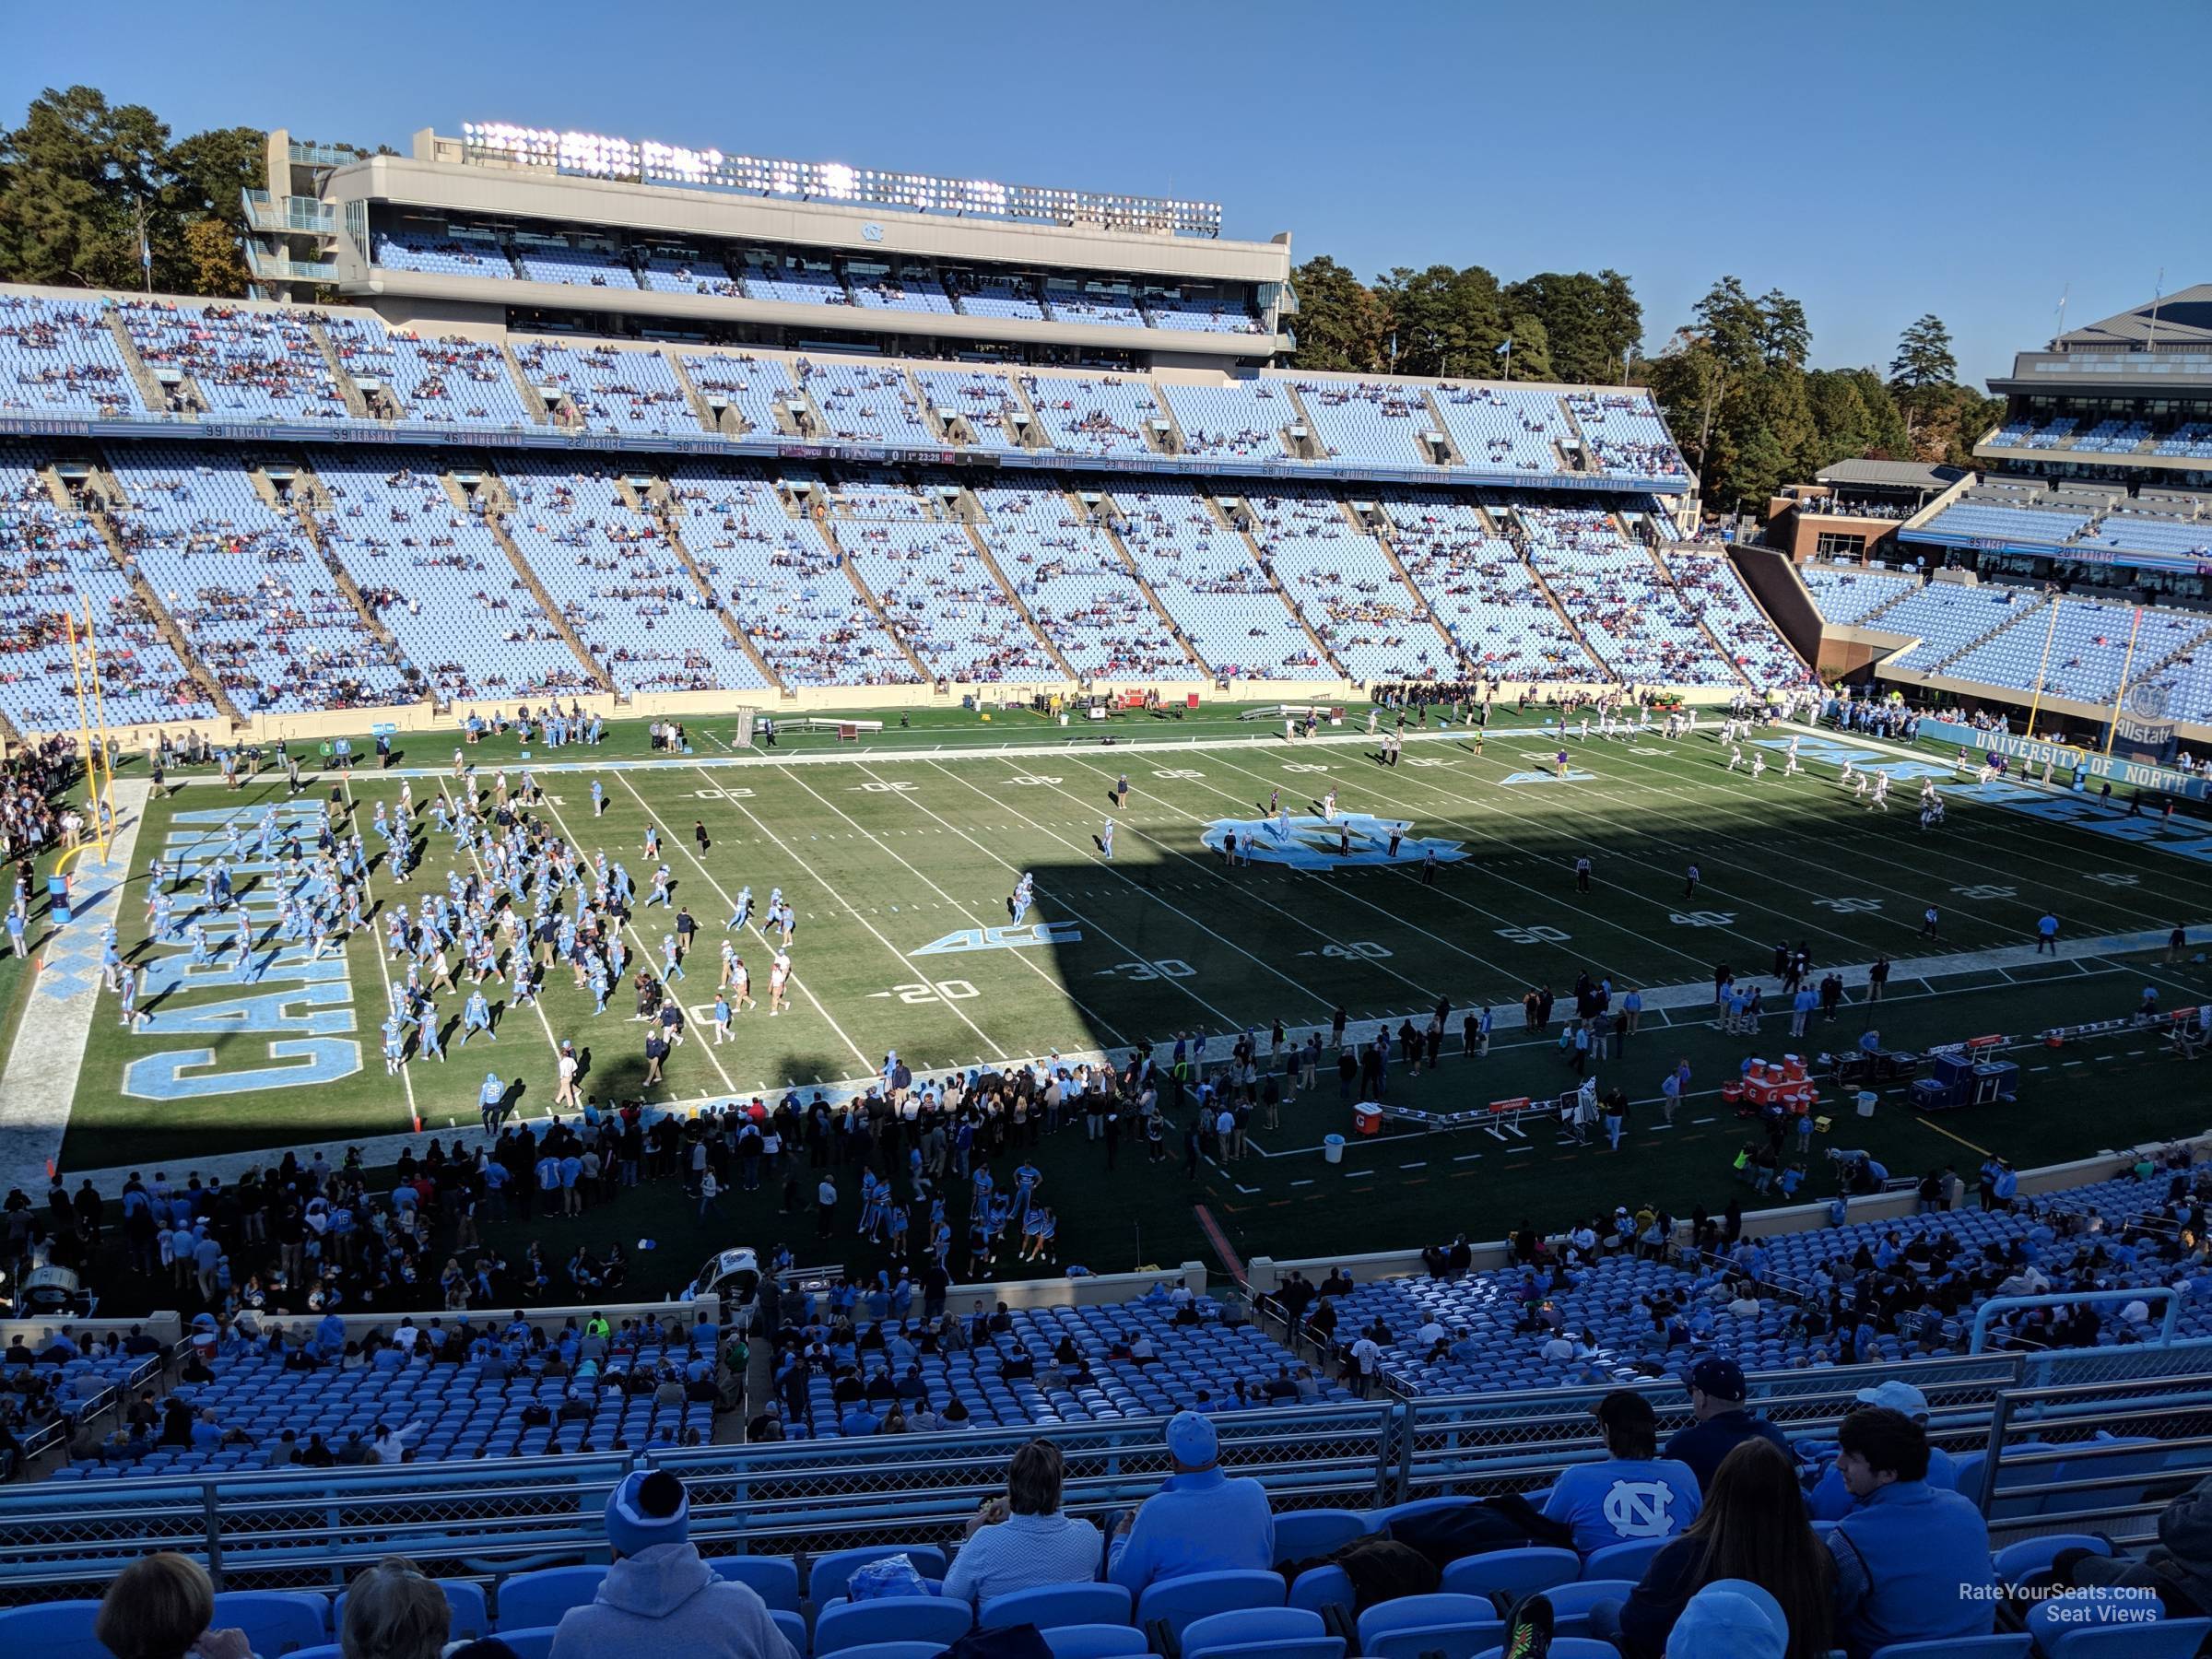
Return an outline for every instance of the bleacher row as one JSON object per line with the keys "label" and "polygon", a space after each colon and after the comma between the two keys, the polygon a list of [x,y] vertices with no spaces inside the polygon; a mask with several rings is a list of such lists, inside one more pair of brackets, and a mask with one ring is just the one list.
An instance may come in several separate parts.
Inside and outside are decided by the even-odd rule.
{"label": "bleacher row", "polygon": [[[1688,477],[1648,393],[1565,394],[1553,386],[1335,381],[1270,370],[1210,386],[1093,371],[778,359],[706,347],[624,348],[573,340],[515,337],[511,347],[463,335],[428,337],[389,328],[371,312],[248,307],[134,299],[71,300],[0,288],[0,412],[148,419],[191,413],[268,422],[360,421],[502,429],[551,426],[579,434],[699,438],[724,429],[716,405],[734,409],[747,432],[922,447],[1049,451],[1077,456],[1323,460],[1448,475],[1456,467],[1635,481]],[[1455,464],[1440,464],[1430,435],[1447,435]]]}
{"label": "bleacher row", "polygon": [[1918,637],[1921,642],[1889,660],[1893,665],[2032,695],[2040,680],[2045,696],[2108,705],[2119,695],[2124,672],[2131,693],[2158,697],[2170,716],[2187,722],[2212,722],[2212,615],[2145,606],[2138,630],[2134,606],[2065,594],[2050,599],[2040,590],[1992,582],[1926,582],[1904,573],[1807,564],[1801,572],[1825,622]]}
{"label": "bleacher row", "polygon": [[682,458],[648,469],[524,453],[479,471],[430,451],[336,446],[253,455],[174,442],[90,446],[0,440],[0,712],[21,730],[64,730],[75,716],[62,617],[91,603],[107,643],[109,719],[122,724],[214,716],[207,677],[241,715],[593,691],[603,676],[621,694],[838,685],[1051,681],[1065,676],[1194,682],[1203,677],[1176,632],[1214,675],[1277,679],[1359,680],[1529,679],[1760,688],[1797,683],[1804,671],[1724,558],[1682,559],[1671,578],[1611,512],[1513,505],[1532,557],[1584,629],[1595,662],[1560,619],[1513,542],[1473,499],[1390,488],[1357,501],[1303,484],[1242,496],[1171,477],[1118,476],[1106,492],[1040,473],[985,478]]}
{"label": "bleacher row", "polygon": [[[1464,1556],[1442,1568],[1439,1591],[1393,1595],[1363,1605],[1343,1567],[1294,1565],[1418,1520],[1434,1503],[1419,1500],[1384,1510],[1291,1512],[1275,1515],[1277,1570],[1223,1570],[1158,1581],[1137,1594],[1109,1582],[1063,1583],[993,1595],[977,1604],[934,1594],[854,1599],[854,1575],[900,1555],[925,1586],[941,1584],[948,1557],[935,1544],[869,1546],[804,1559],[768,1554],[710,1555],[704,1563],[717,1578],[752,1589],[794,1654],[818,1659],[933,1659],[971,1635],[987,1649],[995,1631],[1012,1651],[1031,1652],[1012,1632],[1028,1626],[1055,1659],[1506,1659],[1507,1619],[1517,1600],[1542,1594],[1553,1608],[1549,1659],[1618,1659],[1619,1648],[1592,1632],[1598,1604],[1625,1602],[1663,1540],[1620,1546],[1581,1559],[1572,1549],[1525,1546]],[[2138,1612],[2113,1613],[2078,1592],[2030,1612],[2025,1631],[1876,1648],[1870,1659],[2189,1659],[2212,1630],[2212,1618],[2159,1617],[2155,1599]],[[490,1589],[469,1578],[441,1579],[453,1642],[494,1637],[521,1659],[547,1659],[564,1615],[592,1604],[609,1569],[586,1564],[512,1572]],[[256,1659],[340,1659],[347,1592],[233,1591],[215,1594],[213,1628],[242,1630]],[[97,1600],[65,1600],[0,1610],[0,1640],[46,1659],[112,1659],[91,1635]],[[2031,1539],[1991,1551],[1991,1583],[2030,1589],[2063,1548],[2117,1554],[2100,1535],[2082,1533]]]}
{"label": "bleacher row", "polygon": [[2086,418],[2065,417],[2045,420],[2019,418],[2006,422],[1988,441],[1991,446],[2114,456],[2142,453],[2164,457],[2212,459],[2212,423],[2183,420],[2160,434],[2148,422],[2111,418],[2090,420]]}
{"label": "bleacher row", "polygon": [[[2132,552],[2212,559],[2212,499],[2197,491],[2147,488],[2132,496],[2120,488],[2084,481],[2046,481],[1994,475],[1971,486],[1924,524],[1902,533],[1907,542],[1923,536],[1957,536],[1978,542],[2027,546],[2061,556],[2077,549],[2093,556]],[[2212,438],[2203,452],[2212,458]]]}
{"label": "bleacher row", "polygon": [[623,288],[818,306],[1073,322],[1108,326],[1251,335],[1263,334],[1262,320],[1240,300],[1153,283],[1084,282],[1017,274],[944,273],[919,262],[894,267],[878,261],[840,260],[744,249],[730,259],[700,249],[618,248],[604,239],[499,234],[450,228],[443,235],[407,231],[379,234],[372,264],[397,270],[487,279]]}

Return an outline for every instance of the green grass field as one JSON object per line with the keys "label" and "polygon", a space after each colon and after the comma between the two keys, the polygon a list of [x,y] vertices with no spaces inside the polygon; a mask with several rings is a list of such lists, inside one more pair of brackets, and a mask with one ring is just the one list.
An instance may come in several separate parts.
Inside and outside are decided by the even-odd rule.
{"label": "green grass field", "polygon": [[[1990,968],[1971,953],[2024,943],[2046,908],[2071,938],[2212,922],[2212,865],[1956,797],[1944,830],[1922,831],[1905,782],[1888,815],[1853,805],[1824,764],[1797,780],[1729,773],[1711,739],[1575,744],[1576,781],[1537,780],[1554,746],[1533,732],[1411,742],[1388,770],[1365,741],[1303,745],[1225,715],[1116,723],[1124,748],[1030,718],[934,712],[852,746],[794,733],[764,764],[734,764],[717,722],[689,722],[694,757],[646,764],[641,728],[618,727],[601,748],[524,753],[511,736],[471,752],[488,788],[494,765],[536,766],[554,831],[626,863],[644,892],[649,819],[701,937],[680,993],[700,1016],[653,1099],[674,1105],[870,1076],[894,1047],[917,1072],[1256,1027],[1416,1015],[1444,998],[1498,1008],[1494,1053],[1411,1081],[1394,1072],[1393,1100],[1450,1109],[1572,1085],[1557,1047],[1521,1031],[1522,992],[1547,983],[1565,996],[1580,969],[1645,988],[1710,981],[1716,961],[1763,978],[1777,941],[1805,942],[1819,965],[1943,954],[1957,960],[1892,980],[1879,1029],[1897,1048],[2128,1013],[2149,982],[2173,1006],[2212,990],[2205,968],[2143,956]],[[1723,1037],[1700,1008],[1655,1014],[1599,1076],[1644,1101],[1677,1057],[1690,1060],[1699,1094],[1670,1129],[1639,1110],[1621,1152],[1468,1131],[1355,1141],[1341,1166],[1323,1161],[1322,1136],[1349,1128],[1331,1072],[1240,1162],[1184,1179],[1178,1139],[1159,1167],[1125,1143],[1114,1170],[1078,1130],[1050,1138],[1035,1156],[1062,1214],[1062,1256],[1106,1271],[1209,1254],[1201,1204],[1240,1253],[1289,1256],[1397,1247],[1652,1198],[1677,1210],[1726,1202],[1739,1128],[1711,1092],[1747,1055],[1787,1050],[1786,1014],[1771,1012],[1760,1038]],[[316,1086],[153,1100],[124,1093],[126,1066],[156,1050],[206,1046],[218,1077],[273,1065],[265,1032],[180,1035],[163,1023],[244,992],[191,987],[157,1005],[150,1026],[126,1035],[104,998],[72,1110],[65,1166],[187,1169],[212,1154],[327,1147],[410,1131],[474,1133],[484,1070],[519,1083],[525,1118],[548,1112],[555,1042],[571,1038],[586,1055],[585,1090],[606,1101],[641,1094],[642,1031],[621,988],[600,1017],[558,966],[536,1009],[500,1010],[497,1036],[388,1078],[376,1051],[387,985],[381,924],[347,947],[359,1070]],[[2061,1056],[2033,1050],[2019,1106],[1922,1119],[1893,1100],[1865,1122],[1842,1112],[1827,1143],[1867,1147],[1901,1172],[2000,1153],[2032,1165],[2205,1125],[2204,1089],[2147,1042],[2124,1039]],[[1467,853],[1425,887],[1414,863],[1327,873],[1228,865],[1199,840],[1216,819],[1260,818],[1273,792],[1299,812],[1335,787],[1343,811],[1398,818]],[[661,1277],[679,1284],[712,1247],[788,1238],[813,1260],[812,1215],[782,1218],[774,1182],[701,1227],[669,1189],[649,1188],[578,1220],[540,1223],[547,1246],[654,1236]],[[764,941],[745,947],[761,1002],[717,1048],[703,1017],[716,987],[715,943],[742,884],[759,904],[779,886],[798,910],[791,1011],[768,1018]],[[200,776],[148,811],[121,918],[126,948],[143,955],[144,867],[183,812],[259,808],[284,788],[268,775],[233,794]],[[924,948],[1007,921],[1007,893],[1028,869],[1053,942],[1016,948]],[[425,853],[409,888],[378,864],[371,890],[383,906],[443,886],[457,854],[424,818]],[[639,910],[628,936],[634,960],[658,962],[673,911]],[[1798,1047],[1846,1046],[1869,1017],[1855,976],[1843,1017]],[[342,790],[364,822],[400,782],[362,768]],[[1096,843],[1122,771],[1133,786],[1110,862]],[[397,763],[443,771],[453,745],[416,739]],[[1576,892],[1571,865],[1585,853],[1596,865],[1593,891]],[[1936,945],[1916,938],[1928,903],[1944,912]],[[446,784],[417,776],[418,806]]]}

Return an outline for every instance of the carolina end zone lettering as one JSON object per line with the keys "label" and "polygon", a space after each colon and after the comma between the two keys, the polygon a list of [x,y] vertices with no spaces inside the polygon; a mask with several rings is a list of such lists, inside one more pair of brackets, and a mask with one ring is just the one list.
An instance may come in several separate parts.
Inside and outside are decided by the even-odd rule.
{"label": "carolina end zone lettering", "polygon": [[[155,1050],[131,1061],[124,1071],[123,1092],[135,1099],[171,1100],[327,1085],[361,1070],[360,1042],[347,1035],[358,1029],[348,967],[343,955],[311,960],[305,946],[264,944],[250,961],[241,961],[229,943],[229,924],[210,919],[210,930],[227,947],[215,962],[193,967],[182,938],[157,944],[146,963],[146,998],[159,1001],[133,1035]],[[234,822],[251,841],[263,812],[259,807],[179,812],[164,842],[164,861],[175,874],[180,921],[193,912],[197,884],[215,859],[228,855],[228,828]],[[260,932],[279,919],[281,866],[250,859],[232,860],[233,875],[261,878],[240,903]],[[224,1055],[225,1064],[244,1068],[219,1070],[210,1039],[276,1034],[264,1045],[233,1041]],[[318,808],[296,803],[276,808],[279,821],[311,820]],[[201,1000],[203,992],[233,993]]]}

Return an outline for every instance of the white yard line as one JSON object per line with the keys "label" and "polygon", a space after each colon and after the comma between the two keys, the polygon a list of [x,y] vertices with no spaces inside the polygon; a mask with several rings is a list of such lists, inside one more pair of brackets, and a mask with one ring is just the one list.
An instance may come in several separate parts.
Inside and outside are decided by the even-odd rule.
{"label": "white yard line", "polygon": [[[799,975],[794,967],[789,976],[790,984],[795,985],[824,1021],[864,1067],[873,1065],[867,1055],[835,1019],[811,988]],[[732,805],[756,824],[798,868],[805,871],[844,909],[836,893],[759,818],[740,802],[732,801]],[[679,836],[678,844],[703,877],[724,903],[734,905],[733,898]],[[629,782],[628,778],[617,772],[618,780],[646,812],[650,821],[655,815],[654,810]]]}
{"label": "white yard line", "polygon": [[[915,865],[893,849],[884,839],[830,801],[794,774],[791,779],[829,809],[911,873],[963,919],[979,927],[989,924]],[[1100,1012],[1086,1004],[1066,986],[1048,973],[1023,950],[1011,952],[1018,961],[1068,1001],[1114,1041],[1125,1041],[1124,1034]],[[902,797],[905,792],[893,792],[894,796]]]}
{"label": "white yard line", "polygon": [[[382,942],[378,935],[379,910],[368,867],[373,862],[366,859],[361,886],[365,924],[361,932],[367,935],[367,944],[376,963],[385,993],[385,1007],[389,1018],[393,1001],[393,983]],[[411,1126],[419,1126],[422,1122],[407,1063],[403,1063],[399,1070]],[[341,782],[347,804],[348,835],[358,820],[358,807],[351,782],[352,768],[348,766],[341,771]],[[380,1064],[382,1060],[380,1021],[375,1056]],[[363,1066],[367,1066],[369,1055],[363,1054]]]}

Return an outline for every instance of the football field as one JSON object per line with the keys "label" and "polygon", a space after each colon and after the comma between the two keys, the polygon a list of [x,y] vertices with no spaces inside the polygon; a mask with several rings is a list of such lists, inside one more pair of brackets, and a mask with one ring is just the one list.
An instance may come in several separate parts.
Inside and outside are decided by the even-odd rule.
{"label": "football field", "polygon": [[[165,974],[129,1032],[102,994],[63,1146],[66,1171],[164,1167],[174,1179],[210,1157],[364,1146],[373,1168],[407,1135],[476,1136],[479,1088],[495,1071],[525,1120],[549,1113],[556,1043],[577,1044],[588,1096],[677,1107],[865,1080],[894,1048],[918,1077],[1025,1057],[1115,1051],[1202,1033],[1221,1060],[1237,1032],[1413,1019],[1453,1005],[1445,1064],[1417,1079],[1394,1067],[1389,1100],[1441,1111],[1566,1090],[1577,1080],[1555,1040],[1581,971],[1650,1001],[1638,1033],[1592,1068],[1638,1102],[1618,1153],[1545,1126],[1356,1138],[1339,1164],[1324,1159],[1324,1135],[1351,1130],[1333,1063],[1236,1163],[1184,1171],[1179,1121],[1159,1165],[1125,1141],[1113,1162],[1077,1127],[1033,1153],[1061,1215],[1061,1258],[1105,1271],[1231,1251],[1288,1257],[1499,1235],[1529,1216],[1550,1227],[1614,1203],[1725,1204],[1743,1132],[1715,1093],[1748,1056],[1847,1047],[1872,1023],[1893,1049],[2125,1015],[2153,985],[2169,1006],[2196,1001],[2208,983],[2202,963],[2166,961],[2166,931],[2212,924],[2212,871],[2189,826],[2067,823],[2030,791],[1951,789],[1945,759],[1827,734],[1804,735],[1805,775],[1783,777],[1784,730],[1770,729],[1764,777],[1732,770],[1712,735],[1574,740],[1562,779],[1552,738],[1504,709],[1478,751],[1471,733],[1412,729],[1394,766],[1360,730],[1295,744],[1265,721],[1116,724],[1114,744],[1023,716],[945,718],[846,744],[809,737],[740,755],[702,724],[687,756],[659,758],[626,741],[524,755],[511,736],[472,749],[479,788],[533,769],[551,832],[628,867],[641,896],[624,935],[632,965],[659,969],[680,907],[697,922],[698,944],[674,987],[693,1017],[688,1038],[649,1089],[631,992],[618,985],[604,1013],[557,963],[535,1006],[510,1007],[493,982],[494,1037],[459,1041],[463,994],[439,997],[449,1060],[413,1058],[389,1077],[377,1040],[394,976],[381,907],[415,904],[476,868],[428,810],[460,786],[433,744],[388,771],[311,778],[295,804],[269,773],[234,792],[202,775],[147,808],[117,921],[132,960],[175,958],[182,944],[147,939],[146,866],[158,851],[197,869],[273,806],[303,816],[336,794],[368,839],[375,913],[337,959],[312,965],[266,926],[249,967],[226,951],[209,970]],[[1898,1096],[1863,1120],[1829,1091],[1807,1195],[1827,1191],[1820,1149],[1865,1146],[1902,1174],[2000,1153],[2025,1166],[2206,1125],[2201,1074],[2127,1035],[2068,1053],[2023,1047],[2020,1104],[1918,1118]],[[775,1181],[702,1224],[665,1188],[540,1230],[551,1246],[655,1235],[674,1283],[720,1243],[812,1242],[809,1213],[785,1217]],[[1794,1041],[1771,961],[1783,944],[1844,971],[1850,997],[1838,1017]],[[760,914],[777,888],[796,910],[790,1007],[771,1018]],[[1709,994],[1717,963],[1767,987],[1768,1016],[1756,1037],[1716,1030]],[[717,1046],[709,1018],[724,937],[744,954],[759,1001]],[[406,782],[416,803],[418,865],[397,883],[369,824]],[[1892,771],[1891,809],[1873,811],[1837,782],[1838,759]],[[1461,1060],[1459,1014],[1486,1004],[1496,1012],[1491,1055]],[[1670,1126],[1650,1102],[1677,1060],[1692,1065],[1692,1096]],[[1921,772],[1941,772],[1947,822],[1924,830],[1913,807]],[[1524,1031],[1521,997],[1547,985],[1561,1001],[1550,1034]],[[647,827],[657,828],[674,901],[648,907]],[[1863,966],[1881,955],[1900,962],[1879,1009],[1867,1006]],[[2035,923],[2055,914],[2067,955],[2034,957]],[[1017,924],[1008,897],[1027,871],[1037,900]],[[739,889],[750,887],[753,925],[725,932]],[[281,870],[243,862],[245,898]],[[1230,832],[1260,855],[1232,865],[1219,847]],[[196,879],[176,893],[181,919],[198,902]]]}

